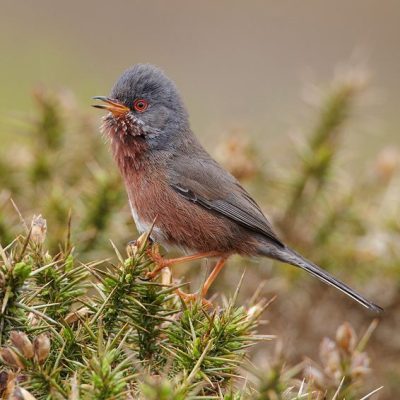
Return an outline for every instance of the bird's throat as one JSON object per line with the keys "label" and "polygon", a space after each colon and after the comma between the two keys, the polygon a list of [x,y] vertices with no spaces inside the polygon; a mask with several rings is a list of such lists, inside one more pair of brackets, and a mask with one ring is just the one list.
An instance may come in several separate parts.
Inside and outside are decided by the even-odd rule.
{"label": "bird's throat", "polygon": [[144,162],[148,148],[146,141],[144,132],[140,130],[140,127],[128,120],[121,118],[114,118],[106,117],[102,126],[102,131],[109,140],[111,145],[113,155],[122,174],[124,175],[133,168],[137,170],[145,167]]}
{"label": "bird's throat", "polygon": [[111,145],[113,154],[119,168],[124,176],[132,170],[141,170],[146,168],[147,152],[148,146],[144,137],[139,136],[135,137],[131,136],[127,136],[123,138],[117,136],[111,139]]}

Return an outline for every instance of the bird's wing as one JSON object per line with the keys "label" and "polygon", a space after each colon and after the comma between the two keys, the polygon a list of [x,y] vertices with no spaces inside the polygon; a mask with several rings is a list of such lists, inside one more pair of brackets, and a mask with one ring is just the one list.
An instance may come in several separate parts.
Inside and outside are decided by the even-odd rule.
{"label": "bird's wing", "polygon": [[193,157],[182,156],[175,157],[168,169],[168,183],[174,190],[186,199],[203,207],[218,213],[238,223],[244,227],[260,234],[261,234],[280,246],[284,246],[273,230],[271,225],[259,207],[247,192],[233,176],[226,171],[215,161],[209,157]]}

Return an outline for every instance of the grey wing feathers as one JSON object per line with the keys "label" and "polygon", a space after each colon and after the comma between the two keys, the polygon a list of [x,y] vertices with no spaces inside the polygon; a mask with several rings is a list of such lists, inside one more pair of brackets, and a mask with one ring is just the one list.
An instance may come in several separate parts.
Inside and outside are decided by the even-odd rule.
{"label": "grey wing feathers", "polygon": [[272,229],[271,225],[258,206],[237,180],[221,167],[212,159],[194,160],[187,157],[180,158],[179,162],[175,159],[173,168],[169,169],[169,183],[172,188],[188,200],[210,210],[217,212],[226,217],[255,232],[261,234],[280,246],[284,246]]}

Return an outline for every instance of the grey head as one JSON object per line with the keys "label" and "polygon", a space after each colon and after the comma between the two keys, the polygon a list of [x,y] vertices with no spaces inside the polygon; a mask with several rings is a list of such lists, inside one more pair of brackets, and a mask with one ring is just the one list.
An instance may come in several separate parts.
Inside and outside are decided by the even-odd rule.
{"label": "grey head", "polygon": [[137,64],[124,72],[113,87],[109,97],[98,96],[93,98],[103,101],[105,103],[93,106],[111,111],[105,118],[105,129],[109,135],[117,135],[121,140],[128,139],[133,136],[139,136],[152,142],[157,138],[157,143],[168,141],[168,137],[174,136],[189,129],[188,116],[175,84],[158,68],[149,64]]}

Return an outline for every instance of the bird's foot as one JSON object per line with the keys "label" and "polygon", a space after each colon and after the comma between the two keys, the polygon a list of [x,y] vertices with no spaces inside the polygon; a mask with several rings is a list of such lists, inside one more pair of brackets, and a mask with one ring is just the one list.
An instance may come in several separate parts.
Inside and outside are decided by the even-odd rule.
{"label": "bird's foot", "polygon": [[206,308],[212,308],[213,306],[211,302],[209,300],[205,299],[201,293],[186,293],[179,289],[176,289],[176,294],[186,303],[191,303],[196,302],[200,297],[202,305]]}
{"label": "bird's foot", "polygon": [[167,267],[170,263],[168,261],[170,260],[164,259],[161,255],[159,251],[159,246],[156,244],[152,244],[154,245],[149,246],[146,251],[147,255],[153,262],[156,266],[153,271],[151,271],[146,274],[146,278],[147,280],[151,280],[155,278],[159,273],[162,270]]}

